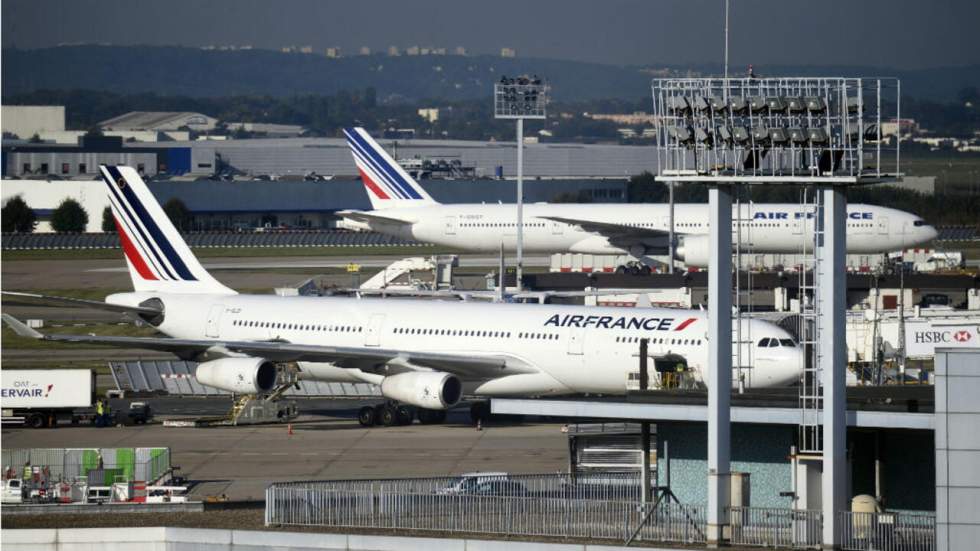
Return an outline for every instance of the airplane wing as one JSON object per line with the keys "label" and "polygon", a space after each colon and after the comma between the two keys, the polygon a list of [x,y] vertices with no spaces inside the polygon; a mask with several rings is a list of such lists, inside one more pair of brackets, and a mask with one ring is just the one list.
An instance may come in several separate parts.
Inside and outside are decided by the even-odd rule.
{"label": "airplane wing", "polygon": [[139,348],[170,352],[183,359],[192,360],[204,357],[226,357],[238,354],[263,358],[277,362],[330,362],[340,367],[375,372],[384,368],[387,373],[432,369],[454,374],[465,380],[486,380],[515,374],[538,373],[537,369],[517,357],[505,354],[487,355],[475,355],[471,353],[436,353],[376,348],[361,348],[295,344],[284,341],[235,341],[111,336],[42,334],[7,314],[3,314],[2,318],[19,336],[47,341],[92,344],[130,348]]}
{"label": "airplane wing", "polygon": [[410,225],[412,222],[392,217],[384,216],[360,211],[346,210],[336,212],[337,215],[360,222],[369,223],[373,222],[378,223],[392,225]]}
{"label": "airplane wing", "polygon": [[581,227],[584,231],[597,234],[606,237],[612,245],[627,248],[631,245],[637,244],[652,245],[660,245],[666,248],[669,232],[657,229],[637,227],[620,224],[551,216],[538,216],[538,217],[562,223]]}
{"label": "airplane wing", "polygon": [[45,295],[21,292],[3,291],[0,294],[17,299],[24,299],[45,304],[62,305],[84,307],[108,311],[139,314],[156,315],[162,313],[161,309],[150,306],[131,306],[112,304],[106,302],[74,298]]}

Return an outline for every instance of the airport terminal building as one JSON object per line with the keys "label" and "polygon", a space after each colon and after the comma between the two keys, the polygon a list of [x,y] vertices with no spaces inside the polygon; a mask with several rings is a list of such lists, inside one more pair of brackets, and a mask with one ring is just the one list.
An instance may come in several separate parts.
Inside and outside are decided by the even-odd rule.
{"label": "airport terminal building", "polygon": [[[243,229],[264,226],[329,228],[336,219],[332,214],[338,210],[371,208],[346,141],[339,138],[223,140],[182,142],[126,143],[120,138],[83,136],[78,145],[11,143],[3,145],[3,200],[18,194],[38,213],[42,221],[39,231],[45,231],[44,218],[67,196],[80,200],[90,215],[89,231],[100,231],[101,210],[107,205],[96,180],[99,164],[127,164],[144,175],[161,204],[175,198],[182,200],[192,213],[196,230]],[[516,194],[516,143],[442,140],[380,140],[381,145],[413,173],[436,200],[449,203],[514,202]],[[656,158],[652,147],[639,146],[568,144],[525,144],[526,202],[570,201],[625,202],[628,177],[655,169]]]}

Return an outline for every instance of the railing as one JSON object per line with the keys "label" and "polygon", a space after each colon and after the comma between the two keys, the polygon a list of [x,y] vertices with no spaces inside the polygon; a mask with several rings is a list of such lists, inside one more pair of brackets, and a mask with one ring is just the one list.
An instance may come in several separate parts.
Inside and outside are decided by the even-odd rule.
{"label": "railing", "polygon": [[822,546],[822,515],[821,511],[750,507],[734,507],[729,510],[730,517],[731,541],[732,545],[748,545],[791,548],[814,548]]}
{"label": "railing", "polygon": [[[497,487],[504,490],[497,494],[482,493],[478,487],[460,490],[457,479],[419,479],[376,481],[347,481],[273,484],[266,491],[266,524],[343,527],[576,538],[627,540],[633,535],[642,540],[699,543],[705,542],[705,507],[662,502],[652,511],[638,501],[639,478],[636,473],[617,475],[600,474],[574,477],[549,475],[510,476]],[[629,491],[620,487],[628,485],[634,486]]]}
{"label": "railing", "polygon": [[[252,232],[190,232],[181,234],[191,248],[282,247],[343,247],[358,246],[362,247],[383,246],[426,246],[411,240],[407,240],[371,232],[358,232],[327,230],[293,230],[287,231]],[[106,249],[119,248],[119,239],[116,233],[85,233],[73,234],[43,233],[31,234],[3,233],[2,238],[2,250],[62,249]]]}
{"label": "railing", "polygon": [[79,477],[88,476],[89,472],[101,469],[104,483],[109,484],[114,482],[141,481],[153,483],[169,472],[171,459],[169,448],[37,448],[33,449],[3,449],[2,454],[2,464],[6,467],[5,478],[22,478],[24,464],[30,465],[32,472],[36,468],[46,482],[72,481]]}
{"label": "railing", "polygon": [[869,551],[873,550],[886,551],[896,550],[909,551],[933,551],[936,547],[936,518],[933,512],[886,512],[874,513],[840,512],[841,549],[855,551]]}

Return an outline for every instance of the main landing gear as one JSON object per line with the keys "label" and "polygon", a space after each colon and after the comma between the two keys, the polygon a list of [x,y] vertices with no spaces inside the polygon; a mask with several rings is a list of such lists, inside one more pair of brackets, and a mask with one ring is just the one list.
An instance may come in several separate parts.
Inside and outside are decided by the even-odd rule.
{"label": "main landing gear", "polygon": [[616,269],[616,274],[646,275],[649,275],[652,271],[650,266],[637,261],[633,261],[626,264],[618,266]]}
{"label": "main landing gear", "polygon": [[416,416],[421,424],[436,424],[444,422],[446,418],[446,410],[434,410],[409,406],[390,401],[374,406],[363,406],[358,413],[358,421],[362,426],[369,427],[378,425],[385,426],[404,426],[412,424]]}

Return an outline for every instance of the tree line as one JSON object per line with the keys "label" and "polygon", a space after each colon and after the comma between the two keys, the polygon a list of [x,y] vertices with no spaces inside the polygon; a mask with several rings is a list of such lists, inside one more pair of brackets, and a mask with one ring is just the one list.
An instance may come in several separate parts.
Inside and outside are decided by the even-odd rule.
{"label": "tree line", "polygon": [[[5,202],[0,213],[3,233],[33,233],[38,225],[37,215],[21,196],[17,195],[10,198]],[[66,198],[52,211],[50,222],[53,231],[59,233],[81,233],[86,231],[89,220],[89,215],[82,205],[72,198]],[[164,204],[163,209],[177,229],[182,231],[191,227],[193,216],[181,199],[172,198]],[[113,233],[117,231],[116,224],[111,208],[107,206],[102,213],[101,228],[102,232]]]}

